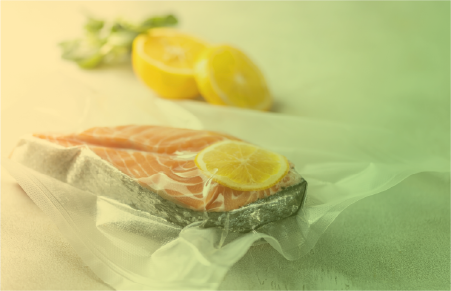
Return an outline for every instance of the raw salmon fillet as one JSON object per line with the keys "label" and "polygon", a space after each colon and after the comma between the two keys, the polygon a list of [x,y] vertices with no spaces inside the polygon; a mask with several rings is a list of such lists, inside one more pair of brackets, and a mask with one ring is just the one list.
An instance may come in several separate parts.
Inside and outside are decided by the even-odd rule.
{"label": "raw salmon fillet", "polygon": [[162,197],[184,207],[197,211],[223,212],[236,209],[260,199],[279,192],[282,187],[287,187],[298,183],[301,178],[293,169],[293,165],[288,173],[279,183],[268,189],[257,191],[238,191],[219,184],[210,179],[199,170],[194,163],[194,159],[197,153],[206,147],[214,143],[225,140],[240,140],[232,136],[211,131],[193,130],[157,126],[129,125],[125,126],[92,128],[77,134],[65,135],[33,134],[34,136],[65,147],[87,147],[101,158],[144,187],[156,193]]}

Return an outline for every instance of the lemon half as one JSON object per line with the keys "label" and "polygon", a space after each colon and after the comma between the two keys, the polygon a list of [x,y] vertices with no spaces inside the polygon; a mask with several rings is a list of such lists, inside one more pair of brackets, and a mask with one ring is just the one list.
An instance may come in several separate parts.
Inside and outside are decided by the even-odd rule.
{"label": "lemon half", "polygon": [[135,74],[149,87],[155,91],[159,96],[170,99],[184,99],[195,98],[200,94],[194,76],[193,68],[201,52],[208,46],[204,41],[170,28],[154,28],[145,33],[136,37],[133,43],[132,54],[132,63]]}
{"label": "lemon half", "polygon": [[198,153],[195,159],[196,166],[209,177],[211,177],[220,184],[233,189],[242,191],[263,190],[271,187],[278,183],[289,171],[289,164],[286,158],[279,154],[269,151],[248,143],[239,141],[227,140],[213,144],[207,147]]}
{"label": "lemon half", "polygon": [[261,110],[269,110],[272,104],[272,98],[265,79],[260,70],[249,57],[241,51],[228,45],[217,45],[206,48],[201,54],[195,65],[195,77],[201,94],[209,103],[219,105],[224,105]]}

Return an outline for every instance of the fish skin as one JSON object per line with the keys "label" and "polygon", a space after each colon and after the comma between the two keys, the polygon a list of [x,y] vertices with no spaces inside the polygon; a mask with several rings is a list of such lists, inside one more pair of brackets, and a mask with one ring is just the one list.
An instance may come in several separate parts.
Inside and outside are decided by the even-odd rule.
{"label": "fish skin", "polygon": [[235,137],[217,132],[145,125],[128,125],[113,127],[95,127],[82,132],[68,135],[34,134],[34,136],[67,147],[87,147],[101,158],[109,163],[144,187],[156,193],[162,197],[179,205],[197,211],[220,212],[230,211],[277,193],[283,188],[299,183],[301,177],[294,171],[294,167],[290,162],[290,169],[288,173],[280,182],[268,189],[255,191],[240,191],[229,188],[211,180],[198,169],[194,162],[195,155],[201,150],[214,143],[225,140],[241,140]]}

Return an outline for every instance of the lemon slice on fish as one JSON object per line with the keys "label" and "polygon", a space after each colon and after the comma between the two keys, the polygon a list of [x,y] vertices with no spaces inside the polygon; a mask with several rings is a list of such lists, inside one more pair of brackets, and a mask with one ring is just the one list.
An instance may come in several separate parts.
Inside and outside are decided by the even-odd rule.
{"label": "lemon slice on fish", "polygon": [[262,73],[252,60],[245,54],[241,51],[228,45],[217,45],[206,48],[200,55],[195,65],[195,77],[201,94],[209,103],[219,105],[225,105],[244,108],[260,110],[269,110],[272,103],[272,98],[266,81]]}
{"label": "lemon slice on fish", "polygon": [[132,54],[132,63],[134,72],[145,84],[156,92],[160,96],[169,99],[187,99],[199,96],[199,91],[194,76],[194,65],[201,52],[208,46],[204,41],[170,28],[154,28],[143,34],[136,37],[133,43]]}
{"label": "lemon slice on fish", "polygon": [[213,144],[207,147],[198,153],[195,159],[196,166],[204,173],[220,184],[233,189],[243,191],[263,190],[271,187],[278,183],[289,171],[289,164],[286,158],[279,154],[269,151],[248,143],[239,141],[227,140]]}

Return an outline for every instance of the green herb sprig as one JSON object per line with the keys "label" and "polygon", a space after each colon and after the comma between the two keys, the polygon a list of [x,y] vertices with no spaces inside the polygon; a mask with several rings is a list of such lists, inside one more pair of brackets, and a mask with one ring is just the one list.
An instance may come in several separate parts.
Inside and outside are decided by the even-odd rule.
{"label": "green herb sprig", "polygon": [[118,62],[126,57],[130,54],[134,38],[152,28],[170,26],[175,26],[178,22],[175,16],[171,15],[165,16],[156,16],[148,18],[137,24],[120,19],[110,23],[92,17],[88,17],[86,24],[84,26],[84,36],[81,38],[62,42],[59,44],[62,50],[62,58],[76,62],[82,69],[90,69],[95,68],[103,64],[110,64]]}

